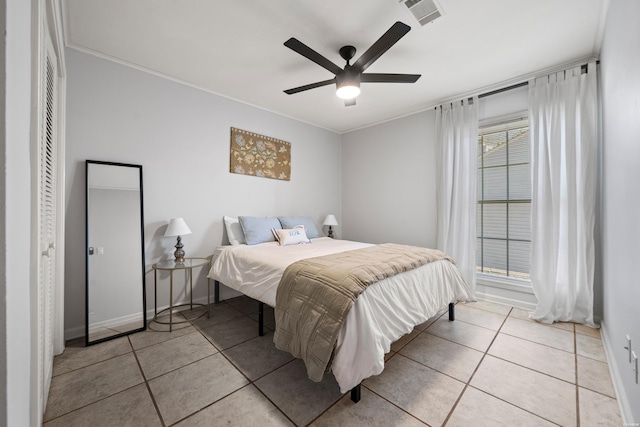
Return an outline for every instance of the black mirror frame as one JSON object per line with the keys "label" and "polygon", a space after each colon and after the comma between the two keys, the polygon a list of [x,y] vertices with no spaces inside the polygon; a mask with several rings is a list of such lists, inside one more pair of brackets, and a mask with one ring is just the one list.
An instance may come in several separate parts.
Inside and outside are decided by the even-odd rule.
{"label": "black mirror frame", "polygon": [[[129,164],[123,163],[92,160],[86,160],[85,163],[85,345],[89,346],[138,332],[147,330],[146,285],[146,276],[144,226],[143,180],[142,165]],[[143,324],[142,328],[134,329],[91,341],[89,335],[89,233],[89,200],[88,196],[89,184],[89,164],[95,164],[138,168],[139,172],[140,194],[140,225],[141,247],[141,263],[142,285],[142,304]]]}

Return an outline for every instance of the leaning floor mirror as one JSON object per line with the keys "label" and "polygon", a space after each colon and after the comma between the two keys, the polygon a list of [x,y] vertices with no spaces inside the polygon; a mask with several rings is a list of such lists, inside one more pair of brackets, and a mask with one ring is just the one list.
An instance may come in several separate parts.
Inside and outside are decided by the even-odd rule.
{"label": "leaning floor mirror", "polygon": [[86,346],[94,344],[146,329],[145,271],[142,166],[138,165],[86,160]]}

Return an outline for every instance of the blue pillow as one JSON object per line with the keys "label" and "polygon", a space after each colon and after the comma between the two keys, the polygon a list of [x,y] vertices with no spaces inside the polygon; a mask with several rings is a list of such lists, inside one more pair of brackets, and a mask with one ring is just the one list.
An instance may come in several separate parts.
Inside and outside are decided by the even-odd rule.
{"label": "blue pillow", "polygon": [[284,229],[292,229],[299,225],[303,225],[305,228],[306,234],[308,238],[315,238],[319,237],[319,234],[314,223],[313,219],[310,217],[286,217],[282,216],[277,218]]}
{"label": "blue pillow", "polygon": [[239,216],[238,219],[244,233],[246,244],[251,245],[267,242],[275,241],[273,233],[271,230],[272,228],[281,229],[282,227],[277,217],[261,217]]}

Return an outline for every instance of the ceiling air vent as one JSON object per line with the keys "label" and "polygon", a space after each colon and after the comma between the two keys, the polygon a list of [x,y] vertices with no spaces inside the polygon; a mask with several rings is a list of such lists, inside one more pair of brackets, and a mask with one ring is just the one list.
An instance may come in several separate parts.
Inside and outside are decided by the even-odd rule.
{"label": "ceiling air vent", "polygon": [[407,7],[421,25],[426,25],[442,15],[441,8],[440,9],[434,0],[398,0]]}

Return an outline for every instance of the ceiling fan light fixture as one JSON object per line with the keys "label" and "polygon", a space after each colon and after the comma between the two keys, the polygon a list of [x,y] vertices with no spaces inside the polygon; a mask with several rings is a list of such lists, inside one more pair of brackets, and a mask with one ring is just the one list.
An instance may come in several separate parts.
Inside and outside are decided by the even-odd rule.
{"label": "ceiling fan light fixture", "polygon": [[347,82],[337,88],[336,94],[339,98],[343,99],[348,100],[355,98],[360,94],[359,82]]}
{"label": "ceiling fan light fixture", "polygon": [[337,89],[336,94],[339,98],[347,100],[353,99],[357,97],[360,93],[360,83],[359,74],[354,72],[347,66],[343,73],[336,76],[336,83]]}

